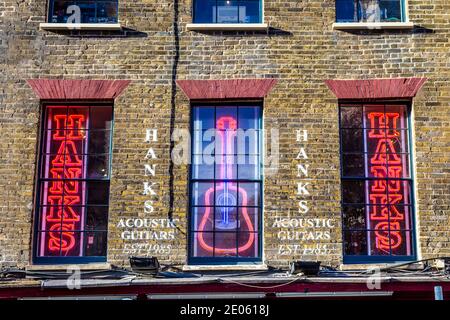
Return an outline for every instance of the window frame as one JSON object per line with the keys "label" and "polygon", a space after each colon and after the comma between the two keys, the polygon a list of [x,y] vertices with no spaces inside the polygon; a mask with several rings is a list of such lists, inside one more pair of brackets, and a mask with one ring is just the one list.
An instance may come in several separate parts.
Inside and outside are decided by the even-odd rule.
{"label": "window frame", "polygon": [[[221,99],[219,100],[212,100],[208,102],[191,100],[190,107],[190,131],[191,137],[193,137],[194,127],[194,107],[208,106],[216,108],[226,106],[231,106],[235,105],[238,108],[248,106],[257,106],[260,111],[260,116],[258,120],[260,128],[259,138],[260,152],[259,156],[260,160],[260,179],[258,180],[235,179],[230,181],[256,182],[260,184],[259,190],[260,194],[260,204],[256,206],[259,210],[258,221],[257,243],[258,247],[258,253],[257,257],[235,257],[231,258],[223,257],[193,257],[194,244],[192,240],[192,234],[194,234],[192,219],[192,211],[195,206],[192,205],[192,187],[195,182],[204,182],[208,181],[213,183],[221,180],[213,179],[193,179],[193,163],[192,159],[195,140],[191,138],[191,148],[190,157],[188,189],[187,242],[188,249],[187,252],[187,265],[259,265],[263,260],[263,242],[264,232],[263,228],[264,212],[264,176],[263,171],[264,167],[263,158],[264,152],[263,133],[263,115],[264,105],[262,100],[235,100]],[[214,208],[217,206],[214,204]]]}
{"label": "window frame", "polygon": [[[387,100],[383,99],[377,100],[366,100],[340,99],[338,103],[339,139],[340,173],[340,179],[341,183],[340,192],[341,199],[340,201],[342,225],[341,233],[342,239],[343,264],[386,263],[416,261],[418,256],[417,230],[416,217],[417,211],[416,200],[415,175],[413,138],[412,119],[412,100]],[[366,181],[372,179],[365,176],[364,177],[344,176],[343,171],[344,169],[343,154],[344,156],[341,131],[343,127],[341,121],[341,107],[351,105],[350,104],[363,106],[370,105],[401,105],[406,107],[408,130],[406,137],[408,140],[408,149],[409,157],[408,161],[409,169],[409,178],[404,178],[398,179],[404,181],[410,181],[411,186],[410,191],[410,204],[408,205],[411,209],[411,250],[412,254],[408,256],[392,255],[347,255],[345,251],[345,232],[352,229],[346,228],[344,218],[344,206],[346,205],[343,200],[343,181]]]}
{"label": "window frame", "polygon": [[[110,184],[112,175],[113,140],[114,130],[114,100],[99,101],[79,100],[55,100],[47,101],[45,100],[40,102],[40,124],[37,151],[37,166],[35,172],[35,192],[33,212],[32,247],[32,263],[35,265],[49,265],[72,264],[82,264],[107,262],[108,248],[108,241],[109,233],[108,226],[110,210],[111,186]],[[39,223],[41,219],[40,214],[41,205],[40,201],[41,195],[41,190],[40,185],[42,181],[49,180],[41,178],[41,168],[43,164],[43,160],[41,156],[43,154],[43,150],[46,146],[44,141],[46,125],[46,115],[47,107],[58,106],[62,106],[70,107],[77,106],[96,107],[100,106],[107,107],[111,107],[111,123],[109,147],[109,172],[108,179],[90,178],[83,179],[83,181],[108,181],[109,183],[107,204],[108,216],[105,233],[106,233],[106,240],[105,256],[69,256],[65,257],[59,256],[47,256],[43,257],[38,255],[39,233]]]}
{"label": "window frame", "polygon": [[40,23],[39,26],[41,30],[46,30],[50,31],[55,30],[75,30],[86,31],[90,30],[95,31],[117,31],[122,29],[120,22],[120,0],[116,0],[117,2],[117,17],[116,22],[100,22],[88,23],[84,22],[76,23],[70,23],[62,22],[64,23],[55,22],[51,22],[51,17],[50,13],[53,12],[53,4],[55,0],[46,0],[46,17],[45,22]]}

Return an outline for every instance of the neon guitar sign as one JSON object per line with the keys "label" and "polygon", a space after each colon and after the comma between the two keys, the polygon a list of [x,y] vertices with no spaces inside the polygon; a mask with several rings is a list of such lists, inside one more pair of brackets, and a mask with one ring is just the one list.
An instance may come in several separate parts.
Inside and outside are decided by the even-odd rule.
{"label": "neon guitar sign", "polygon": [[[197,238],[200,245],[204,250],[218,254],[224,255],[229,254],[243,253],[252,247],[255,241],[254,228],[247,209],[248,197],[246,190],[231,182],[223,181],[233,178],[233,163],[228,159],[227,155],[234,155],[234,139],[236,135],[237,123],[235,118],[228,116],[223,116],[217,120],[217,126],[220,145],[220,163],[219,178],[221,182],[214,187],[209,188],[205,193],[205,197],[204,202],[207,207],[199,225]],[[203,232],[209,220],[211,222],[212,210],[211,205],[214,205],[214,196],[216,193],[216,206],[220,207],[220,217],[214,219],[215,227],[216,230],[235,230],[240,227],[240,220],[233,217],[231,212],[242,198],[242,212],[241,216],[248,230],[248,238],[246,242],[238,247],[236,253],[236,248],[230,248],[222,247],[216,243],[215,246],[204,239]]]}
{"label": "neon guitar sign", "polygon": [[[49,187],[44,189],[44,204],[49,206],[43,207],[42,220],[42,230],[46,231],[48,238],[43,235],[40,249],[42,257],[48,250],[53,255],[59,252],[63,255],[72,255],[71,251],[78,249],[82,255],[81,248],[73,231],[83,231],[84,219],[84,203],[85,183],[76,179],[82,179],[85,175],[86,166],[81,155],[86,147],[87,137],[82,129],[87,120],[84,114],[78,114],[64,115],[58,114],[48,118],[49,126],[53,123],[57,124],[55,130],[49,131],[49,141],[47,141],[47,154],[52,147],[56,147],[57,155],[47,155],[45,165],[46,176],[50,177]],[[84,240],[80,239],[80,244]]]}

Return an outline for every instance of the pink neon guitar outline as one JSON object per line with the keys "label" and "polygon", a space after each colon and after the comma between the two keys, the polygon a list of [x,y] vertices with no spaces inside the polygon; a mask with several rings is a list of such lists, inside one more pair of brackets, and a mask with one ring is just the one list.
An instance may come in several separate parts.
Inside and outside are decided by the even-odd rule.
{"label": "pink neon guitar outline", "polygon": [[[233,179],[233,173],[232,164],[225,160],[225,156],[234,154],[233,149],[233,138],[236,136],[237,122],[233,117],[227,116],[223,116],[217,120],[217,127],[221,142],[221,156],[220,179]],[[236,205],[236,198],[228,191],[239,192],[239,197],[242,197],[242,216],[248,228],[249,237],[247,242],[238,248],[238,254],[251,248],[255,240],[254,227],[247,210],[248,197],[247,192],[242,188],[238,187],[231,182],[221,182],[216,188],[216,192],[222,191],[221,198],[225,203],[221,205]],[[221,254],[236,254],[236,248],[226,248],[214,247],[206,243],[203,237],[203,231],[211,214],[211,205],[210,198],[214,193],[214,185],[205,192],[205,212],[199,225],[197,237],[200,245],[204,250]],[[224,208],[225,212],[222,212],[222,220],[225,225],[230,222],[228,208]]]}

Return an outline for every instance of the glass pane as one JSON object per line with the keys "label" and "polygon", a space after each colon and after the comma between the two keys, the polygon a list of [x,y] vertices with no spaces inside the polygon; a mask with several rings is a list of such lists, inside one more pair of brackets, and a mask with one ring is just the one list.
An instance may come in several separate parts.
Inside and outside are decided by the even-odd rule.
{"label": "glass pane", "polygon": [[260,137],[259,139],[260,132],[259,130],[251,129],[242,129],[237,132],[235,140],[236,141],[235,145],[234,150],[236,154],[250,154],[255,155],[260,153]]}
{"label": "glass pane", "polygon": [[261,201],[260,194],[260,183],[251,183],[253,182],[244,183],[240,182],[238,186],[239,194],[239,205],[242,206],[260,206]]}
{"label": "glass pane", "polygon": [[343,197],[342,201],[345,203],[365,203],[365,185],[364,181],[349,181],[346,180],[342,181],[342,197]]}
{"label": "glass pane", "polygon": [[215,214],[215,230],[216,232],[225,231],[235,231],[238,227],[239,223],[237,215],[237,208],[235,207],[216,207]]}
{"label": "glass pane", "polygon": [[238,252],[240,257],[245,257],[249,258],[258,256],[258,233],[239,232],[241,233],[238,233]]}
{"label": "glass pane", "polygon": [[346,231],[344,234],[344,251],[345,255],[367,255],[367,233],[363,231]]}
{"label": "glass pane", "polygon": [[195,0],[194,3],[194,23],[215,23],[216,21],[215,16],[216,18],[215,8],[216,10],[216,0]]}
{"label": "glass pane", "polygon": [[90,124],[89,128],[92,129],[104,129],[111,130],[112,128],[112,107],[108,106],[93,106],[95,107],[91,107],[90,111],[91,115],[90,120]]}
{"label": "glass pane", "polygon": [[339,22],[353,22],[357,21],[357,9],[355,6],[355,0],[336,0],[336,21]]}
{"label": "glass pane", "polygon": [[215,167],[216,173],[216,179],[236,179],[237,177],[237,163],[236,156],[221,156],[217,155],[216,158],[216,169]]}
{"label": "glass pane", "polygon": [[110,153],[110,137],[111,131],[109,130],[93,130],[89,131],[89,147],[88,152],[91,154],[101,154]]}
{"label": "glass pane", "polygon": [[191,234],[192,239],[191,240],[193,244],[192,255],[195,257],[209,257],[213,256],[214,250],[214,233],[212,232],[195,232]]}
{"label": "glass pane", "polygon": [[361,106],[341,106],[340,110],[341,120],[341,128],[363,128],[362,119],[362,110],[363,110]]}
{"label": "glass pane", "polygon": [[242,232],[242,231],[247,232],[255,232],[259,231],[259,209],[257,208],[245,207],[240,207],[238,208],[239,218],[239,231]]}
{"label": "glass pane", "polygon": [[365,175],[365,155],[363,154],[344,154],[342,157],[343,165],[342,163],[343,169],[342,167],[343,173],[342,171],[343,176],[350,177],[358,177],[356,176],[364,177]]}
{"label": "glass pane", "polygon": [[401,22],[402,20],[401,4],[401,0],[379,0],[379,4],[381,13],[381,21],[392,22]]}
{"label": "glass pane", "polygon": [[239,115],[238,121],[239,123],[239,128],[244,129],[242,130],[252,129],[256,130],[260,128],[259,124],[260,114],[260,108],[258,107],[239,107],[238,113]]}
{"label": "glass pane", "polygon": [[238,167],[238,178],[241,179],[254,180],[261,179],[261,165],[259,162],[259,156],[244,156],[240,155],[239,157],[238,155],[238,162],[241,163]]}
{"label": "glass pane", "polygon": [[389,122],[393,125],[388,126],[398,129],[407,129],[408,127],[408,120],[407,122],[408,117],[407,106],[403,105],[387,105],[385,110],[387,114],[391,114],[396,117],[394,117],[390,116],[391,119],[395,119],[395,121]]}
{"label": "glass pane", "polygon": [[238,120],[237,113],[237,107],[235,106],[221,106],[216,108],[216,128],[222,130],[233,130],[237,129],[238,125],[237,120]]}
{"label": "glass pane", "polygon": [[359,206],[344,206],[343,209],[343,223],[344,229],[366,229],[366,212],[364,204]]}
{"label": "glass pane", "polygon": [[108,218],[108,207],[106,206],[89,206],[87,209],[86,225],[86,229],[91,230],[107,230]]}
{"label": "glass pane", "polygon": [[355,129],[342,129],[341,132],[341,147],[343,152],[347,152],[360,153],[364,152],[363,130]]}
{"label": "glass pane", "polygon": [[194,231],[198,231],[203,232],[208,231],[213,231],[214,212],[214,208],[212,207],[193,207],[192,210],[192,226]]}
{"label": "glass pane", "polygon": [[84,240],[85,256],[106,256],[107,252],[107,232],[87,232],[83,234]]}
{"label": "glass pane", "polygon": [[210,206],[214,204],[214,183],[203,183],[197,182],[199,183],[193,183],[192,186],[192,204],[195,206]]}
{"label": "glass pane", "polygon": [[216,206],[235,206],[237,205],[238,197],[237,190],[236,183],[228,182],[219,182],[221,183],[216,183],[216,193],[215,202]]}
{"label": "glass pane", "polygon": [[214,235],[215,245],[214,252],[215,256],[227,257],[232,256],[237,256],[237,237],[236,232],[215,232]]}
{"label": "glass pane", "polygon": [[391,254],[394,255],[411,255],[413,254],[412,241],[412,232],[408,230],[409,231],[396,231],[390,232],[390,236],[392,244],[391,247]]}
{"label": "glass pane", "polygon": [[204,163],[202,159],[203,159],[203,156],[199,155],[195,155],[191,158],[193,158],[192,173],[192,178],[195,179],[214,179],[214,165],[209,165]]}
{"label": "glass pane", "polygon": [[59,232],[39,232],[39,233],[38,237],[40,246],[37,249],[37,256],[59,256],[60,254],[60,245],[61,233]]}
{"label": "glass pane", "polygon": [[109,155],[99,155],[91,156],[93,155],[89,156],[85,156],[88,158],[88,177],[90,178],[103,179],[107,179],[109,176]]}
{"label": "glass pane", "polygon": [[193,130],[197,131],[206,130],[213,128],[215,128],[215,111],[213,107],[194,107],[194,119]]}
{"label": "glass pane", "polygon": [[391,242],[387,226],[389,225],[385,222],[381,222],[375,227],[376,231],[369,231],[370,251],[371,255],[377,255],[381,256],[386,255],[390,255],[390,250]]}
{"label": "glass pane", "polygon": [[95,23],[117,23],[117,1],[106,1],[102,0],[96,1],[87,1],[53,0],[52,3],[49,18],[49,22],[56,23],[67,23],[69,18],[76,12],[72,9],[68,10],[69,6],[74,5],[79,7],[81,15],[81,21],[72,20],[68,22]]}
{"label": "glass pane", "polygon": [[87,198],[88,204],[107,205],[109,201],[109,181],[91,181],[86,183],[87,185]]}

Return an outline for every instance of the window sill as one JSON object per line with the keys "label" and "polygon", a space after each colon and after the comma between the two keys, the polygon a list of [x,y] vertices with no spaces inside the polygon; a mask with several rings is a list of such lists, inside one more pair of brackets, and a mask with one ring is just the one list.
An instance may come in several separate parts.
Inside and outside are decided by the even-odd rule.
{"label": "window sill", "polygon": [[414,23],[410,22],[358,22],[356,23],[333,23],[333,30],[354,30],[375,29],[414,29]]}
{"label": "window sill", "polygon": [[117,23],[40,23],[40,29],[43,30],[121,30],[122,28],[121,24]]}
{"label": "window sill", "polygon": [[186,29],[189,31],[247,31],[267,31],[269,25],[265,23],[238,23],[234,24],[224,23],[226,24],[220,23],[191,23],[186,25]]}
{"label": "window sill", "polygon": [[86,270],[110,270],[112,266],[108,263],[89,263],[87,264],[75,264],[41,265],[30,265],[26,267],[27,272],[28,271],[65,271],[74,266],[78,267],[81,271]]}
{"label": "window sill", "polygon": [[182,269],[184,271],[263,271],[268,270],[268,269],[267,265],[263,264],[243,264],[241,265],[184,265]]}

